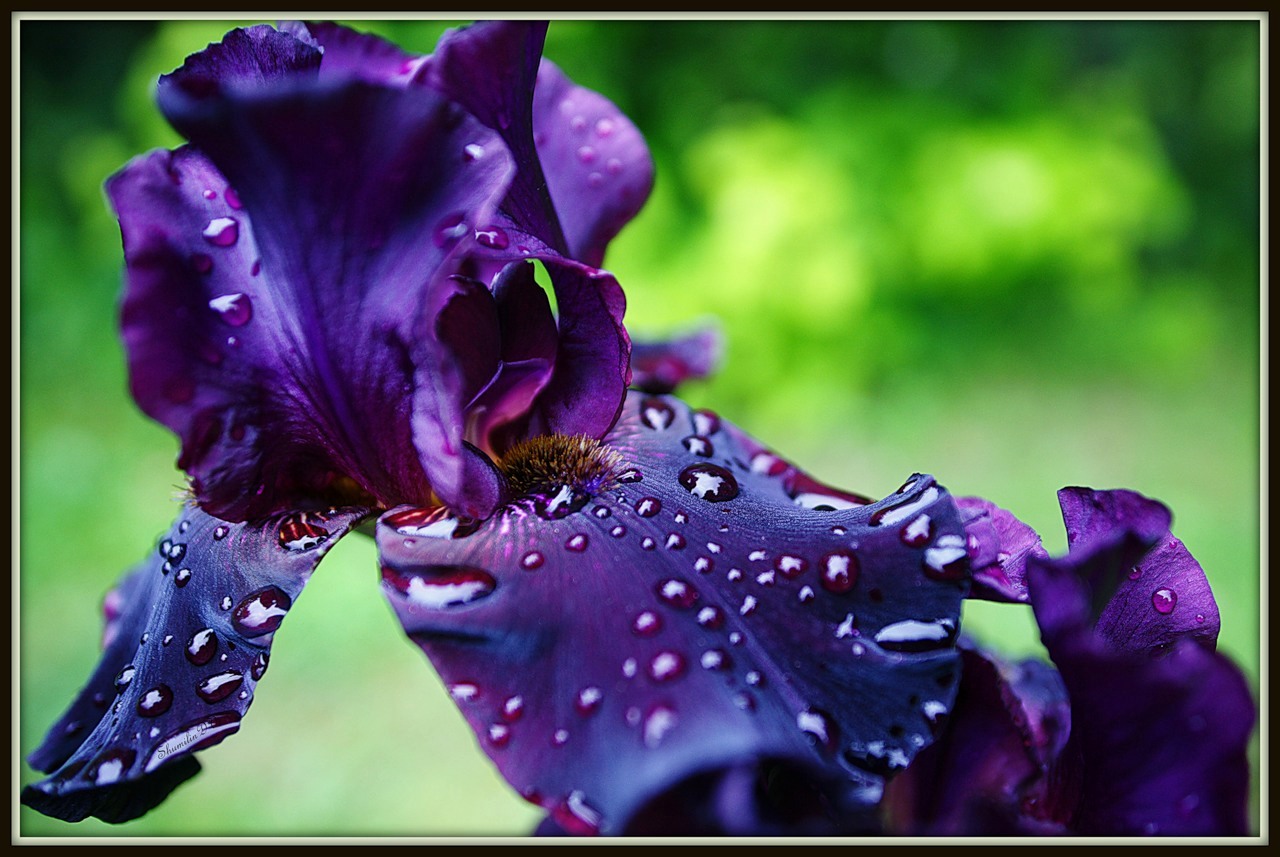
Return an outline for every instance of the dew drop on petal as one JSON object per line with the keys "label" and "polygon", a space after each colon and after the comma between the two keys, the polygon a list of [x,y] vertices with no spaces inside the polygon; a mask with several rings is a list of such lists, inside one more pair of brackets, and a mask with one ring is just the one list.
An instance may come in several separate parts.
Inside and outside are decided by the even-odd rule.
{"label": "dew drop on petal", "polygon": [[838,731],[835,723],[829,715],[819,709],[807,708],[797,713],[797,724],[801,731],[810,738],[813,743],[827,750],[833,750],[838,742]]}
{"label": "dew drop on petal", "polygon": [[491,226],[486,229],[476,231],[475,236],[478,243],[485,247],[498,250],[502,250],[508,247],[510,242],[507,233],[502,229],[496,226]]}
{"label": "dew drop on petal", "polygon": [[677,725],[678,719],[674,710],[668,706],[659,704],[653,708],[645,718],[643,730],[643,739],[646,747],[653,749],[658,747],[668,733]]}
{"label": "dew drop on petal", "polygon": [[464,160],[470,162],[479,160],[485,156],[485,150],[482,145],[475,143],[464,145]]}
{"label": "dew drop on petal", "polygon": [[228,217],[214,218],[209,222],[202,233],[204,238],[211,244],[221,247],[229,247],[237,243],[239,232],[238,223],[234,218]]}
{"label": "dew drop on petal", "polygon": [[699,594],[696,589],[683,581],[671,577],[659,583],[656,588],[659,598],[665,603],[671,606],[684,609],[691,608],[698,598]]}
{"label": "dew drop on petal", "polygon": [[460,682],[450,685],[448,689],[451,698],[459,702],[469,702],[479,697],[479,688],[476,684],[468,682]]}
{"label": "dew drop on petal", "polygon": [[243,206],[238,194],[233,188],[227,187],[224,192],[224,197],[229,206],[235,210],[241,210]]}
{"label": "dew drop on petal", "polygon": [[671,426],[674,421],[675,413],[671,406],[659,398],[646,398],[640,404],[641,423],[650,429],[662,431]]}
{"label": "dew drop on petal", "polygon": [[240,633],[247,637],[255,637],[276,631],[292,603],[288,594],[277,586],[268,586],[246,596],[235,608],[232,618],[233,624]]}
{"label": "dew drop on petal", "polygon": [[901,529],[900,534],[900,539],[906,546],[918,548],[923,547],[931,541],[933,528],[929,515],[922,513]]}
{"label": "dew drop on petal", "polygon": [[232,327],[239,327],[245,325],[251,320],[253,312],[252,303],[249,297],[241,293],[233,293],[213,298],[208,302],[208,306],[217,313],[222,321]]}
{"label": "dew drop on petal", "polygon": [[521,561],[521,565],[524,569],[533,570],[542,566],[544,562],[544,557],[539,551],[530,551],[524,555]]}
{"label": "dew drop on petal", "polygon": [[192,572],[190,568],[185,567],[178,570],[174,578],[174,585],[181,588],[186,586],[192,576]]}
{"label": "dew drop on petal", "polygon": [[588,803],[583,792],[574,790],[564,800],[551,809],[550,814],[557,825],[572,836],[592,836],[599,832],[602,814]]}
{"label": "dew drop on petal", "polygon": [[579,691],[574,702],[575,710],[581,715],[586,716],[592,714],[598,710],[603,699],[603,693],[598,687],[590,686]]}
{"label": "dew drop on petal", "polygon": [[685,658],[677,652],[665,650],[655,654],[648,664],[648,673],[651,679],[657,682],[665,682],[678,678],[684,674],[686,666]]}
{"label": "dew drop on petal", "polygon": [[588,537],[584,534],[575,534],[568,539],[565,544],[566,549],[573,552],[581,552],[585,551],[588,544]]}
{"label": "dew drop on petal", "polygon": [[1152,593],[1152,604],[1156,611],[1162,614],[1168,614],[1174,611],[1177,601],[1177,596],[1175,591],[1167,587],[1163,587]]}
{"label": "dew drop on petal", "polygon": [[121,670],[117,675],[114,681],[115,688],[117,693],[123,692],[128,687],[136,673],[136,668],[132,665],[128,665]]}
{"label": "dew drop on petal", "polygon": [[490,745],[496,748],[501,748],[506,746],[510,741],[511,734],[510,727],[504,724],[493,724],[488,727],[486,735],[487,740]]}
{"label": "dew drop on petal", "polygon": [[483,569],[466,566],[435,566],[424,574],[399,572],[389,567],[384,567],[382,571],[383,584],[391,592],[397,593],[413,606],[434,610],[460,607],[487,597],[498,587],[495,578]]}
{"label": "dew drop on petal", "polygon": [[926,576],[940,580],[953,580],[963,577],[968,570],[968,549],[962,536],[947,534],[939,537],[933,547],[925,549],[923,563]]}
{"label": "dew drop on petal", "polygon": [[735,477],[725,468],[712,464],[694,464],[681,471],[678,478],[681,485],[693,495],[709,502],[722,502],[734,499],[738,495],[739,487]]}
{"label": "dew drop on petal", "polygon": [[203,666],[211,661],[217,652],[218,646],[218,639],[212,628],[205,628],[194,633],[187,644],[186,657],[191,663],[197,666]]}
{"label": "dew drop on petal", "polygon": [[173,692],[167,685],[160,683],[144,692],[137,701],[136,708],[138,714],[145,717],[154,717],[162,715],[169,710],[173,701]]}
{"label": "dew drop on petal", "polygon": [[659,615],[651,611],[643,611],[635,617],[632,623],[632,629],[635,634],[644,637],[649,637],[654,635],[660,631],[662,627],[662,621]]}
{"label": "dew drop on petal", "polygon": [[729,665],[730,660],[728,656],[723,650],[717,649],[708,649],[701,654],[700,659],[700,664],[705,670],[714,671],[720,671],[726,669]]}
{"label": "dew drop on petal", "polygon": [[635,509],[638,515],[647,518],[657,515],[661,510],[662,506],[661,502],[658,498],[650,497],[645,497],[636,502]]}
{"label": "dew drop on petal", "polygon": [[465,215],[461,213],[453,213],[441,219],[433,231],[433,241],[437,247],[444,248],[453,244],[468,234],[469,228],[465,222]]}
{"label": "dew drop on petal", "polygon": [[859,564],[855,554],[842,549],[828,553],[822,557],[821,564],[820,583],[825,590],[834,594],[843,594],[848,592],[853,588],[857,581],[859,573]]}
{"label": "dew drop on petal", "polygon": [[269,662],[269,655],[266,653],[258,653],[255,657],[250,668],[250,675],[254,681],[258,681],[265,675]]}
{"label": "dew drop on petal", "polygon": [[197,695],[207,703],[212,704],[222,701],[239,689],[243,682],[243,675],[236,671],[232,670],[213,675],[200,682],[196,688]]}
{"label": "dew drop on petal", "polygon": [[710,630],[716,630],[723,626],[724,620],[724,615],[721,609],[713,605],[709,605],[701,608],[696,615],[696,619],[699,625]]}

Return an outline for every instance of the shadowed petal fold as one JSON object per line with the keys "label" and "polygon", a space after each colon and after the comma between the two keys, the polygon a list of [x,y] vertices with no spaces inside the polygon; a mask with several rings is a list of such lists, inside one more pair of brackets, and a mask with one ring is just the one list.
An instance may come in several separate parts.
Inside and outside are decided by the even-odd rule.
{"label": "shadowed petal fold", "polygon": [[632,387],[655,395],[673,393],[683,382],[706,378],[716,372],[722,359],[724,347],[723,335],[717,326],[709,325],[671,339],[639,342],[633,341],[631,351]]}
{"label": "shadowed petal fold", "polygon": [[[753,471],[750,452],[717,416],[671,399],[633,393],[603,444],[568,438],[539,438],[531,450],[516,449],[501,462],[513,494],[510,503],[484,524],[449,518],[442,510],[402,508],[382,516],[377,531],[384,590],[409,636],[427,652],[498,768],[525,797],[549,809],[562,829],[616,833],[651,800],[695,775],[725,767],[774,763],[800,770],[815,769],[842,784],[838,801],[847,811],[876,803],[885,778],[900,770],[925,746],[954,693],[959,607],[969,585],[963,526],[949,495],[929,477],[917,476],[884,501],[823,512],[796,502],[782,477]],[[929,540],[911,542],[903,533],[922,514],[934,523]]]}
{"label": "shadowed petal fold", "polygon": [[89,681],[28,761],[50,776],[23,789],[22,802],[42,812],[71,822],[94,816],[110,822],[123,822],[147,812],[200,768],[192,753],[217,743],[238,730],[258,682],[266,671],[272,638],[324,553],[368,512],[362,508],[291,513],[258,525],[224,523],[189,503],[156,549],[156,554],[136,567],[106,599],[107,626],[102,657]]}

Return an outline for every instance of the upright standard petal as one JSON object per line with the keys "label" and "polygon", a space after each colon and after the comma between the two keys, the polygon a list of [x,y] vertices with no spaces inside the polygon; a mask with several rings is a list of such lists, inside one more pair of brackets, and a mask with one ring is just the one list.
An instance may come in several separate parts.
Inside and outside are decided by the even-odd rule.
{"label": "upright standard petal", "polygon": [[[1198,632],[1195,617],[1208,619],[1212,598],[1199,567],[1168,532],[1168,509],[1134,492],[1074,488],[1059,493],[1072,550],[1061,560],[1028,560],[1031,599],[1046,648],[1061,674],[1073,706],[1071,744],[1079,758],[1080,798],[1071,823],[1075,832],[1098,835],[1244,835],[1247,831],[1248,760],[1246,751],[1255,718],[1254,704],[1244,677],[1230,661],[1212,650],[1213,640]],[[1178,600],[1175,586],[1186,591],[1188,604]],[[1176,614],[1180,608],[1194,617],[1189,624]]]}
{"label": "upright standard petal", "polygon": [[153,556],[134,569],[108,598],[108,625],[103,655],[90,680],[29,760],[33,766],[51,776],[23,789],[22,802],[48,815],[74,822],[92,816],[111,822],[123,822],[144,814],[200,769],[193,753],[217,743],[237,730],[267,667],[272,638],[324,553],[368,512],[364,508],[290,513],[256,525],[227,523],[188,503]]}
{"label": "upright standard petal", "polygon": [[[876,803],[886,777],[902,769],[929,740],[955,694],[959,608],[969,584],[963,525],[949,495],[929,477],[917,476],[881,503],[824,510],[799,502],[781,474],[753,471],[751,450],[714,413],[691,410],[678,400],[632,393],[617,425],[604,439],[543,437],[511,450],[500,463],[514,500],[483,524],[452,517],[442,510],[402,508],[384,515],[377,528],[384,590],[409,636],[427,652],[497,767],[525,797],[548,808],[559,826],[572,832],[619,832],[651,801],[694,776],[726,765],[824,771],[840,788],[824,793],[836,820]],[[911,540],[906,534],[921,515],[932,521],[928,540]]]}
{"label": "upright standard petal", "polygon": [[[472,243],[474,227],[501,201],[513,171],[511,159],[493,133],[432,92],[377,85],[337,74],[323,76],[312,66],[319,49],[284,33],[254,29],[252,39],[238,30],[161,81],[160,100],[168,118],[199,147],[139,158],[107,186],[120,217],[128,268],[123,323],[134,393],[145,412],[177,431],[183,442],[182,461],[205,508],[230,519],[248,519],[292,506],[335,477],[352,480],[359,494],[386,505],[412,498],[429,499],[434,474],[425,471],[412,442],[410,393],[416,371],[433,371],[411,363],[416,317],[440,310],[437,292]],[[453,458],[440,463],[445,481],[456,478],[464,463]],[[485,145],[485,158],[470,157],[468,146]],[[449,426],[457,448],[462,426]],[[293,54],[278,48],[294,40]]]}
{"label": "upright standard petal", "polygon": [[1048,557],[1039,537],[1034,530],[1007,511],[984,499],[975,497],[960,497],[956,502],[964,517],[974,581],[972,597],[1001,602],[1025,602],[1028,598],[1026,582],[1026,563],[1029,556]]}

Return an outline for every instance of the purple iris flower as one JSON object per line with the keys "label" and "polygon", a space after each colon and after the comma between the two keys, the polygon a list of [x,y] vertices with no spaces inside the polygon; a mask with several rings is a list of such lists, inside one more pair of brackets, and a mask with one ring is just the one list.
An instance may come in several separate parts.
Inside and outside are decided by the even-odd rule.
{"label": "purple iris flower", "polygon": [[[1160,515],[1079,517],[1082,544],[1057,563],[1045,559],[1034,533],[994,505],[954,497],[931,477],[916,473],[881,501],[822,484],[711,411],[694,409],[667,393],[715,367],[720,341],[711,331],[631,348],[620,285],[601,267],[608,242],[645,202],[653,168],[639,131],[602,96],[577,86],[541,57],[544,24],[490,22],[451,32],[427,58],[332,24],[237,29],[159,81],[160,109],[191,144],[138,157],[107,183],[122,229],[127,271],[121,323],[137,403],[178,435],[191,491],[167,536],[106,598],[103,660],[29,761],[49,776],[23,790],[23,802],[60,819],[124,821],[147,812],[199,769],[195,754],[236,732],[268,667],[272,638],[327,549],[356,527],[377,539],[382,589],[409,638],[424,650],[496,767],[521,795],[548,810],[542,833],[864,833],[885,830],[886,786],[926,768],[930,745],[969,747],[968,719],[1003,724],[1008,709],[970,711],[966,689],[990,662],[958,647],[961,603],[969,595],[1033,602],[1067,690],[1047,667],[1027,697],[1081,725],[1061,742],[1037,744],[1042,778],[1083,757],[1081,783],[1107,780],[1088,760],[1118,742],[1088,690],[1093,674],[1129,681],[1112,649],[1091,647],[1077,574],[1137,562]],[[1131,599],[1111,601],[1097,627],[1110,647],[1171,647],[1164,660],[1220,673],[1226,667],[1176,632],[1137,615]],[[1105,808],[1078,797],[1070,813],[1045,816],[1057,824],[1112,830]],[[1186,571],[1169,590],[1209,612],[1212,595]],[[1193,807],[1188,830],[1234,829],[1235,818]],[[536,280],[533,259],[548,272],[557,310]],[[1142,781],[1166,792],[1163,768]],[[1217,773],[1237,783],[1236,758]],[[1227,789],[1205,802],[1242,800]],[[1234,737],[1250,723],[1233,711]]]}
{"label": "purple iris flower", "polygon": [[954,710],[943,734],[888,791],[884,809],[892,832],[934,835],[1247,835],[1248,744],[1255,717],[1253,700],[1241,671],[1215,650],[1220,625],[1217,607],[1202,568],[1169,529],[1170,513],[1163,505],[1133,492],[1068,488],[1058,492],[1070,547],[1067,556],[1049,560],[1032,531],[989,502],[965,498],[959,502],[969,519],[976,580],[981,576],[979,554],[1002,558],[1004,587],[985,590],[993,600],[1030,600],[1043,641],[1056,669],[1035,659],[1013,663],[962,640],[963,678]]}

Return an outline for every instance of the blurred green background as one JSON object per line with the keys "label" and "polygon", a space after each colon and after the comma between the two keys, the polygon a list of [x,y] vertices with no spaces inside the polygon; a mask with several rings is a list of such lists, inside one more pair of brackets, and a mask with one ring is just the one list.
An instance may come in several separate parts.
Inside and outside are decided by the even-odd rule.
{"label": "blurred green background", "polygon": [[[632,336],[658,336],[715,316],[728,337],[721,374],[684,391],[694,405],[712,407],[829,482],[881,497],[915,471],[931,472],[956,493],[984,495],[1036,526],[1053,553],[1066,548],[1054,492],[1064,485],[1135,488],[1170,505],[1178,534],[1206,568],[1222,608],[1222,646],[1259,686],[1260,518],[1259,21],[939,21],[561,22],[552,24],[545,53],[577,81],[609,95],[648,137],[658,174],[649,206],[613,245],[606,263],[627,290]],[[174,437],[138,412],[128,396],[116,321],[121,263],[118,229],[101,196],[101,181],[139,151],[180,142],[152,104],[153,81],[232,26],[231,22],[23,21],[20,26],[21,752],[30,752],[96,663],[100,596],[169,524],[180,485]],[[271,672],[241,733],[201,757],[206,770],[145,818],[122,826],[64,824],[21,809],[23,835],[524,835],[540,817],[498,779],[417,649],[406,642],[379,592],[372,543],[354,536],[335,547],[276,639]],[[979,638],[1014,652],[1038,651],[1028,609],[974,605],[965,622]],[[416,52],[430,52],[443,23],[361,22]]]}

